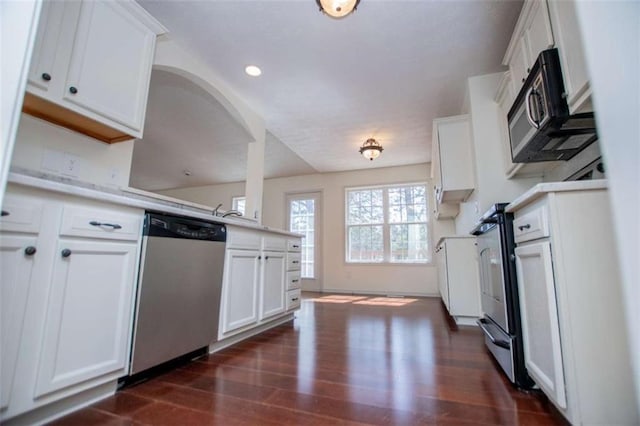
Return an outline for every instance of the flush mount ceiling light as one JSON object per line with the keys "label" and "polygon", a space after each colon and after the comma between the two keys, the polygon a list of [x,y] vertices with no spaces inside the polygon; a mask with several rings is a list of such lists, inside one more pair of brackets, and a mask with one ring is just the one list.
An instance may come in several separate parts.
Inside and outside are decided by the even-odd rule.
{"label": "flush mount ceiling light", "polygon": [[333,18],[342,18],[346,16],[355,10],[359,4],[360,0],[315,0],[322,12]]}
{"label": "flush mount ceiling light", "polygon": [[383,150],[382,146],[374,139],[370,138],[363,144],[359,151],[364,157],[372,161],[376,158],[380,156],[380,155]]}
{"label": "flush mount ceiling light", "polygon": [[260,68],[254,65],[248,65],[245,69],[246,74],[247,74],[250,76],[255,77],[260,76],[262,72]]}

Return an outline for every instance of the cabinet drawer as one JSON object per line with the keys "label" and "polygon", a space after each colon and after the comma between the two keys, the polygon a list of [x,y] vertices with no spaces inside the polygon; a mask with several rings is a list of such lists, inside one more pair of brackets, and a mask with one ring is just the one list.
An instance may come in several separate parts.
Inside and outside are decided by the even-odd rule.
{"label": "cabinet drawer", "polygon": [[60,236],[98,238],[103,239],[126,240],[134,241],[138,239],[141,234],[143,215],[139,215],[130,213],[123,213],[115,210],[95,208],[86,208],[74,206],[69,206],[64,208],[62,221],[60,232]]}
{"label": "cabinet drawer", "polygon": [[549,233],[548,218],[546,205],[541,205],[541,206],[521,215],[517,213],[513,223],[514,231],[514,238],[516,243],[524,242],[541,238],[548,237]]}
{"label": "cabinet drawer", "polygon": [[301,266],[301,254],[299,253],[288,253],[287,256],[287,271],[299,271]]}
{"label": "cabinet drawer", "polygon": [[9,194],[6,194],[2,206],[2,212],[3,216],[0,217],[0,231],[7,231],[33,233],[38,233],[40,226],[43,208],[43,204],[38,201]]}
{"label": "cabinet drawer", "polygon": [[286,239],[282,237],[266,235],[263,238],[263,250],[276,251],[285,251]]}
{"label": "cabinet drawer", "polygon": [[286,273],[286,276],[287,290],[297,289],[301,288],[301,275],[300,271],[290,271]]}
{"label": "cabinet drawer", "polygon": [[295,289],[287,292],[286,297],[286,309],[287,311],[300,308],[301,302],[301,290],[299,289]]}
{"label": "cabinet drawer", "polygon": [[259,232],[231,226],[227,226],[227,236],[226,247],[228,248],[261,250],[261,236]]}
{"label": "cabinet drawer", "polygon": [[300,252],[301,250],[301,240],[299,239],[289,239],[291,240],[287,240],[287,251],[292,252]]}

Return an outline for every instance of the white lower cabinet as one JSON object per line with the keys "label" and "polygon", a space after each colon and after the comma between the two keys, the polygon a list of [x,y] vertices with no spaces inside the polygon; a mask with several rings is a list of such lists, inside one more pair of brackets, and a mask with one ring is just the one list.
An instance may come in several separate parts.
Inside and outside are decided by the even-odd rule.
{"label": "white lower cabinet", "polygon": [[77,383],[113,372],[122,371],[127,365],[132,299],[132,282],[135,277],[138,250],[136,244],[105,241],[76,241],[68,239],[59,239],[57,246],[57,251],[45,320],[44,338],[41,350],[35,393],[35,398]]}
{"label": "white lower cabinet", "polygon": [[288,241],[285,236],[227,225],[227,243],[221,305],[219,339],[223,340],[276,320],[295,308],[288,299],[288,291],[292,281],[299,285],[300,277],[288,272],[292,269],[289,265],[295,261],[299,271],[300,253],[295,253],[298,257],[294,259],[286,253]]}
{"label": "white lower cabinet", "polygon": [[515,248],[518,281],[520,285],[520,297],[522,301],[520,305],[522,321],[526,325],[523,329],[523,337],[526,342],[525,351],[526,366],[530,375],[535,378],[537,384],[562,408],[566,408],[566,401],[558,318],[550,243],[545,241]]}
{"label": "white lower cabinet", "polygon": [[37,240],[37,236],[15,236],[0,234],[0,271],[1,291],[0,295],[1,309],[1,342],[2,348],[1,371],[1,387],[0,391],[1,401],[0,409],[5,409],[9,406],[15,376],[16,366],[23,329],[27,300],[32,282],[31,278],[35,259]]}
{"label": "white lower cabinet", "polygon": [[514,213],[515,254],[522,323],[525,361],[529,374],[551,401],[572,425],[608,424],[613,425],[635,425],[639,423],[638,410],[635,400],[633,377],[629,370],[630,361],[629,344],[625,325],[624,306],[608,197],[606,188],[597,188],[593,183],[573,182],[554,184],[539,184],[507,208]]}
{"label": "white lower cabinet", "polygon": [[480,299],[479,272],[477,258],[476,237],[444,237],[438,242],[436,250],[438,273],[439,290],[443,301],[450,315],[460,324],[475,324],[475,320],[480,316]]}
{"label": "white lower cabinet", "polygon": [[221,327],[220,334],[222,338],[229,333],[241,328],[257,323],[258,319],[258,291],[260,252],[256,250],[245,250],[227,249],[226,253],[223,284],[221,315]]}
{"label": "white lower cabinet", "polygon": [[[2,320],[1,375],[2,390],[0,422],[39,423],[51,416],[50,403],[63,404],[68,400],[68,408],[83,402],[81,393],[111,383],[114,391],[118,377],[124,375],[129,356],[134,294],[137,273],[143,214],[142,210],[112,205],[80,198],[9,185],[2,208],[7,215],[0,218]],[[87,224],[86,236],[80,229],[72,236],[65,236],[63,224],[75,218],[66,217],[79,209],[88,214],[87,220],[99,225]],[[99,224],[118,225],[123,219],[128,225],[121,228]],[[132,226],[138,232],[129,233]]]}
{"label": "white lower cabinet", "polygon": [[268,251],[263,253],[262,264],[261,306],[260,315],[260,320],[262,320],[284,312],[285,308],[285,253]]}

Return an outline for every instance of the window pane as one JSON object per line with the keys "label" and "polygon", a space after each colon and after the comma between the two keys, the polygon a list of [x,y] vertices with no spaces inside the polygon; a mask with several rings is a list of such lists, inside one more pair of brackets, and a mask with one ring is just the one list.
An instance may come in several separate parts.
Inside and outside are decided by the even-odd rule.
{"label": "window pane", "polygon": [[237,211],[241,213],[243,215],[245,215],[245,213],[246,197],[232,197],[232,209]]}
{"label": "window pane", "polygon": [[348,191],[347,202],[347,224],[376,224],[384,222],[383,197],[383,189],[371,189],[369,190],[358,190]]}
{"label": "window pane", "polygon": [[372,226],[355,226],[349,227],[348,238],[348,261],[361,262],[379,262],[384,260],[383,227],[380,225]]}
{"label": "window pane", "polygon": [[400,262],[426,262],[428,259],[428,236],[426,224],[405,224],[401,225],[390,225],[390,239],[391,261]]}
{"label": "window pane", "polygon": [[427,222],[427,213],[425,191],[425,185],[418,186],[410,186],[394,188],[389,188],[389,223],[422,222]]}

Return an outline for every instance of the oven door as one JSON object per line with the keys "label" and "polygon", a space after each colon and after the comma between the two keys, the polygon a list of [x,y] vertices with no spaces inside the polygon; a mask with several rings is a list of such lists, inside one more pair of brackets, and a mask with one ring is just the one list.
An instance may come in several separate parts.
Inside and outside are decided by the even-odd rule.
{"label": "oven door", "polygon": [[503,272],[503,267],[502,250],[499,231],[499,226],[493,225],[489,230],[478,236],[478,246],[480,270],[481,294],[481,303],[484,314],[492,319],[504,332],[509,333],[511,332],[507,314],[507,309],[505,299],[505,282]]}

